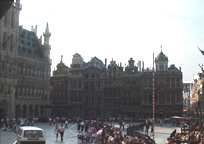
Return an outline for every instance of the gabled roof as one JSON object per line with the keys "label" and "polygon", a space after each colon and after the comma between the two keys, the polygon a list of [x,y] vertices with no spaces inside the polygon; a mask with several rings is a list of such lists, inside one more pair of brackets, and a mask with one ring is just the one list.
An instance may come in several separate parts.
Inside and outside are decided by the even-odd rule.
{"label": "gabled roof", "polygon": [[95,56],[96,57],[94,57],[86,64],[86,68],[93,67],[93,66],[101,69],[105,68],[105,66],[103,62]]}
{"label": "gabled roof", "polygon": [[98,62],[102,64],[103,64],[103,62],[95,56],[96,57],[94,57],[88,62],[93,63]]}

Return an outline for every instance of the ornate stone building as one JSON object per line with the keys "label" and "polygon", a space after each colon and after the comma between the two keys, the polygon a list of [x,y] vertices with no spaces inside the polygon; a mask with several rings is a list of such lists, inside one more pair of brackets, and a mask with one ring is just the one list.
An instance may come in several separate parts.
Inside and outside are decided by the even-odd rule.
{"label": "ornate stone building", "polygon": [[15,97],[16,89],[18,81],[18,44],[19,24],[19,13],[21,9],[21,5],[19,0],[16,0],[16,2],[12,4],[8,11],[7,12],[6,10],[4,15],[0,20],[0,117],[4,116],[8,116],[10,117],[15,115]]}
{"label": "ornate stone building", "polygon": [[16,116],[18,117],[22,116],[23,117],[41,117],[49,115],[49,110],[44,110],[50,103],[50,65],[51,67],[50,58],[50,48],[49,41],[50,35],[49,28],[47,23],[46,29],[44,35],[44,43],[42,46],[42,39],[38,39],[36,35],[37,28],[30,31],[24,29],[20,27],[19,31],[19,35],[18,58],[18,83],[16,89]]}
{"label": "ornate stone building", "polygon": [[192,83],[190,98],[190,102],[191,106],[190,104],[191,115],[202,116],[204,115],[204,98],[203,89],[204,85],[203,87],[204,81],[204,74],[203,67],[201,67],[202,72],[200,72],[196,75],[199,76],[195,79],[194,80],[193,85]]}
{"label": "ornate stone building", "polygon": [[[133,117],[137,118],[142,117],[152,117],[152,70],[148,68],[144,70],[144,65],[141,69],[141,62],[138,63],[138,66],[135,65],[135,62],[131,57],[126,67],[122,67],[122,64],[117,64],[113,59],[107,67],[107,60],[105,60],[105,65],[102,61],[95,57],[91,59],[88,63],[85,63],[80,55],[76,53],[73,57],[71,66],[69,69],[62,61],[57,65],[57,69],[53,71],[53,75],[51,78],[52,89],[51,94],[53,106],[52,113],[54,116],[77,117],[79,116],[88,119],[103,117],[109,115],[112,117]],[[168,59],[162,52],[155,58],[156,66],[156,117],[163,117],[175,115],[182,115],[183,110],[182,83],[182,74],[181,69],[177,69],[174,65],[168,66]],[[55,107],[61,107],[61,110],[57,110]]]}
{"label": "ornate stone building", "polygon": [[[155,60],[156,65],[155,80],[155,111],[156,117],[161,117],[166,116],[168,117],[174,115],[179,115],[181,116],[183,112],[183,96],[182,92],[183,88],[182,75],[181,68],[179,69],[176,68],[175,65],[170,65],[172,66],[168,67],[168,58],[164,55],[165,54],[161,51]],[[152,114],[152,70],[146,70],[148,71],[144,71],[142,75],[143,79],[143,103],[143,109],[146,110],[148,116]]]}
{"label": "ornate stone building", "polygon": [[44,35],[44,44],[42,44],[42,36],[39,40],[36,34],[37,34],[37,27],[31,29],[31,31],[26,30],[19,26],[19,14],[21,7],[20,0],[16,0],[16,1],[6,13],[0,21],[0,81],[0,117],[39,117],[48,116],[49,110],[45,107],[50,104],[50,68],[51,64],[50,57],[50,51],[51,47],[49,43],[50,34],[48,24],[45,31]]}
{"label": "ornate stone building", "polygon": [[103,82],[102,76],[103,72],[104,74],[105,66],[102,61],[95,57],[91,59],[92,60],[87,63],[86,64],[80,54],[77,53],[73,55],[72,61],[71,68],[69,68],[61,61],[57,66],[57,70],[54,70],[53,75],[51,79],[52,91],[51,96],[53,105],[52,114],[54,116],[62,116],[79,117],[79,116],[87,118],[94,117],[101,115],[103,92],[102,86]]}

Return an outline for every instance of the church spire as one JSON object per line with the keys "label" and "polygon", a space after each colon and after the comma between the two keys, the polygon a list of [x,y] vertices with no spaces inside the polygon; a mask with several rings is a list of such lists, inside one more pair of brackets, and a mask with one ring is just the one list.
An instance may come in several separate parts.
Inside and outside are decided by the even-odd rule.
{"label": "church spire", "polygon": [[45,32],[48,34],[49,34],[49,28],[48,23],[47,21],[46,30]]}
{"label": "church spire", "polygon": [[49,59],[50,59],[50,51],[51,47],[49,42],[51,34],[49,31],[48,22],[47,23],[46,28],[44,34],[43,32],[44,40],[44,56]]}
{"label": "church spire", "polygon": [[47,23],[45,33],[43,33],[44,39],[44,45],[49,45],[49,41],[51,34],[49,31],[48,21]]}

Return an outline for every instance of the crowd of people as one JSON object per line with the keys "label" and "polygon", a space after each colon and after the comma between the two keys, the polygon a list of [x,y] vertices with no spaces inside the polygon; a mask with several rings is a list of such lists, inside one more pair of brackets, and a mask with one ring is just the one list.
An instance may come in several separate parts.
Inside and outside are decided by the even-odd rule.
{"label": "crowd of people", "polygon": [[[85,120],[78,118],[69,119],[56,117],[54,118],[47,118],[48,125],[52,126],[53,125],[55,126],[54,131],[55,136],[56,134],[56,139],[60,139],[62,142],[65,130],[69,128],[68,125],[71,121],[77,124],[77,128],[78,134],[76,135],[80,144],[80,142],[92,144],[94,143],[97,144],[152,144],[152,142],[150,139],[151,133],[147,133],[151,127],[151,120],[145,121],[147,122],[143,121],[144,125],[143,129],[147,128],[146,129],[145,131],[145,135],[138,133],[132,133],[128,135],[125,131],[126,131],[127,127],[130,127],[130,125],[127,125],[125,119],[119,119],[117,126],[118,127],[115,126],[116,122],[116,120],[113,124],[112,121],[106,122],[108,121],[104,122],[97,120]],[[14,129],[12,130],[16,132],[16,127],[19,126],[24,126],[28,125],[31,126],[38,122],[39,119],[35,118],[30,119],[24,118],[15,119],[10,119],[6,118],[8,119],[1,119],[1,126],[6,129]]]}
{"label": "crowd of people", "polygon": [[[77,120],[72,122],[77,122],[77,129],[78,133],[77,135],[78,143],[100,144],[152,144],[152,142],[147,135],[143,135],[138,133],[134,133],[130,135],[124,134],[122,134],[122,131],[125,131],[127,127],[124,120],[121,120],[118,122],[119,126],[115,127],[115,125],[110,122],[103,122],[95,120],[91,120],[75,119]],[[55,135],[57,140],[60,136],[61,141],[63,141],[63,136],[66,128],[67,130],[68,128],[68,123],[72,121],[71,119],[65,119],[61,120],[61,121],[56,118],[48,118],[49,125],[51,125],[55,124],[56,126],[54,130]],[[62,124],[59,128],[58,123]]]}
{"label": "crowd of people", "polygon": [[177,124],[181,126],[181,132],[179,133],[174,130],[170,136],[170,137],[167,138],[168,142],[168,144],[178,143],[179,144],[183,143],[194,144],[204,144],[204,135],[203,130],[204,132],[204,126],[203,122],[199,122],[199,120],[178,120],[175,122],[180,124]]}
{"label": "crowd of people", "polygon": [[28,118],[17,118],[19,119],[13,118],[9,119],[8,117],[6,118],[2,118],[0,123],[0,127],[4,130],[2,131],[6,131],[8,130],[16,132],[17,128],[17,126],[26,126],[31,125],[31,127],[34,123],[38,123],[38,118],[26,119]]}
{"label": "crowd of people", "polygon": [[113,124],[109,123],[100,122],[93,120],[89,120],[83,121],[83,120],[77,122],[78,126],[77,128],[78,132],[79,132],[77,136],[79,141],[86,143],[90,143],[90,144],[94,143],[101,144],[152,144],[152,142],[149,138],[148,136],[137,133],[138,134],[134,133],[132,135],[122,134],[122,131],[126,130],[125,129],[125,122],[123,121],[119,121],[119,127],[115,127]]}

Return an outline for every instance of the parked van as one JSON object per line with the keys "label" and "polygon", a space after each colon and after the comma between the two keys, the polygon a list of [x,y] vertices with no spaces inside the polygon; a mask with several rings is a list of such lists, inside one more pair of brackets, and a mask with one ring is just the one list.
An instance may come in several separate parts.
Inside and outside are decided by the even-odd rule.
{"label": "parked van", "polygon": [[45,135],[43,129],[37,127],[29,126],[22,126],[24,127],[20,127],[17,133],[17,140],[16,144],[46,144]]}

